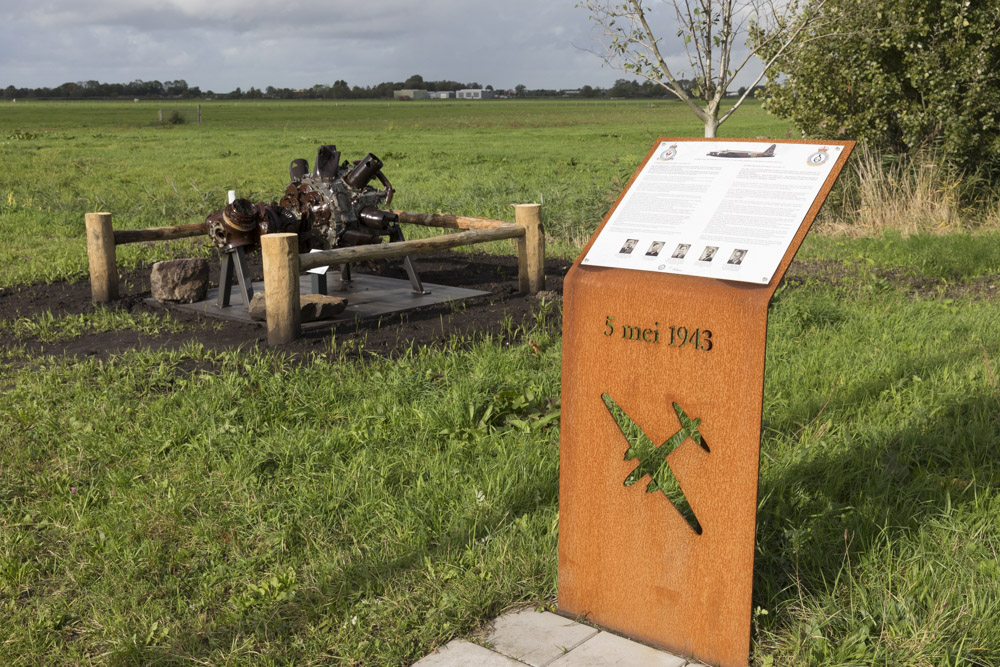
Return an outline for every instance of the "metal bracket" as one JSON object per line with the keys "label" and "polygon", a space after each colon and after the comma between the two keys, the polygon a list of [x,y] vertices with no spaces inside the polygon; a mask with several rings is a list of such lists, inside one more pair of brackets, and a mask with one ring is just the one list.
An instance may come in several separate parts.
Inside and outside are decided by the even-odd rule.
{"label": "metal bracket", "polygon": [[244,248],[241,246],[224,253],[225,257],[221,260],[218,301],[218,307],[230,307],[230,303],[234,269],[244,301],[244,307],[249,310],[250,301],[253,295],[253,289],[249,274]]}
{"label": "metal bracket", "polygon": [[[413,294],[417,295],[430,294],[430,290],[425,290],[413,264],[412,259],[408,255],[403,258],[403,265],[411,284]],[[405,240],[401,230],[398,225],[394,225],[390,230],[389,235],[390,242],[397,242]]]}
{"label": "metal bracket", "polygon": [[326,295],[328,294],[328,283],[326,273],[321,274],[311,274],[310,278],[311,280],[311,291],[313,294]]}

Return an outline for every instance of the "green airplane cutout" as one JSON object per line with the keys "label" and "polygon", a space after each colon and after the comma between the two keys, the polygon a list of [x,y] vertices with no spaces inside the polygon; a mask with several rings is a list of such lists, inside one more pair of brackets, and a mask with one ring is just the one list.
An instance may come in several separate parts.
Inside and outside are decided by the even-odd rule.
{"label": "green airplane cutout", "polygon": [[697,534],[702,534],[702,528],[682,489],[680,484],[666,460],[667,456],[688,439],[693,441],[707,452],[709,448],[698,428],[701,422],[700,418],[690,419],[676,401],[672,405],[682,427],[659,446],[655,445],[642,430],[608,394],[602,394],[602,399],[629,445],[624,458],[629,461],[638,459],[639,464],[625,479],[624,486],[631,486],[648,474],[650,478],[646,488],[647,493],[662,491],[675,508]]}

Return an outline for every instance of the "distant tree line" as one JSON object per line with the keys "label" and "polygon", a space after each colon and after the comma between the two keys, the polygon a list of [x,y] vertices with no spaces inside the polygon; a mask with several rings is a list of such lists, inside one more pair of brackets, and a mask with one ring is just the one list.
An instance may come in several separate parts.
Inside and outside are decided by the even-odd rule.
{"label": "distant tree line", "polygon": [[[402,82],[385,82],[370,86],[350,86],[345,80],[337,80],[332,85],[317,84],[305,89],[280,88],[268,85],[264,90],[254,87],[244,90],[239,87],[229,92],[219,93],[190,86],[182,79],[164,82],[136,80],[129,83],[102,83],[95,80],[65,83],[53,88],[19,88],[9,84],[3,91],[4,99],[30,98],[41,99],[179,99],[202,98],[233,99],[391,99],[395,91],[406,89],[419,89],[431,91],[452,91],[464,89],[479,89],[494,90],[492,85],[484,86],[477,82],[461,82],[448,80],[426,81],[419,75],[414,75]],[[611,88],[603,88],[586,85],[577,90],[553,89],[530,89],[519,83],[514,89],[497,92],[508,97],[563,97],[569,94],[585,98],[665,98],[663,89],[648,81],[619,79]],[[694,81],[682,81],[683,85],[694,86]]]}
{"label": "distant tree line", "polygon": [[[662,98],[677,99],[676,95],[666,90],[659,84],[649,80],[640,81],[636,80],[618,79],[613,86],[608,89],[594,88],[588,85],[583,86],[578,93],[580,97],[591,98],[598,97],[621,98]],[[696,87],[696,81],[685,79],[678,79],[681,89],[690,94]],[[742,96],[747,88],[741,87],[735,90],[727,91],[729,94]],[[757,92],[763,89],[763,86],[756,86],[747,97],[754,97]]]}
{"label": "distant tree line", "polygon": [[[303,89],[281,88],[269,86],[262,90],[254,87],[244,90],[239,87],[229,92],[219,93],[190,86],[183,80],[161,82],[136,80],[128,84],[112,83],[103,83],[96,81],[69,82],[53,88],[19,88],[9,84],[3,91],[4,99],[29,98],[53,99],[192,98],[248,99],[367,99],[392,98],[394,91],[404,89],[420,89],[435,91],[485,88],[477,82],[437,81],[425,81],[421,75],[415,75],[402,82],[385,82],[372,86],[350,86],[345,80],[337,80],[331,85],[319,84]],[[492,86],[486,84],[485,89],[493,90]]]}
{"label": "distant tree line", "polygon": [[3,99],[30,98],[57,99],[103,99],[126,98],[197,98],[206,95],[197,87],[189,87],[185,80],[171,81],[148,81],[136,80],[129,83],[102,83],[95,80],[76,82],[68,82],[54,88],[19,88],[9,84],[3,91]]}

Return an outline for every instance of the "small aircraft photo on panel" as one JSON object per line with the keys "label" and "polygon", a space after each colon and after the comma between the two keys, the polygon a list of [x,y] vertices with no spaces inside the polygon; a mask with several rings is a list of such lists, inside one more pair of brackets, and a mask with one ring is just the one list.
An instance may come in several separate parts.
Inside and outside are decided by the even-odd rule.
{"label": "small aircraft photo on panel", "polygon": [[708,156],[724,158],[763,158],[774,157],[776,144],[772,144],[765,150],[761,152],[749,151],[727,150],[708,152]]}

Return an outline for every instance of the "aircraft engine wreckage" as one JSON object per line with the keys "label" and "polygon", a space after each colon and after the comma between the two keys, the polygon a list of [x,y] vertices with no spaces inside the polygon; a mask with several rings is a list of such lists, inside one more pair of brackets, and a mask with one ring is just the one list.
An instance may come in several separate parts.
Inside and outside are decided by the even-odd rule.
{"label": "aircraft engine wreckage", "polygon": [[[294,159],[290,165],[290,181],[279,202],[252,202],[247,199],[236,199],[226,207],[212,212],[205,220],[206,232],[222,253],[231,253],[239,248],[248,251],[258,249],[261,234],[291,232],[299,235],[299,253],[368,244],[381,243],[384,236],[391,242],[404,240],[397,213],[382,209],[391,206],[394,189],[382,170],[383,162],[370,152],[362,160],[340,162],[341,154],[334,145],[322,145],[318,149],[313,171],[309,171],[307,159]],[[423,293],[423,289],[410,260],[407,256],[404,265],[415,291]],[[343,265],[342,270],[344,280],[350,280],[349,265]],[[383,189],[369,185],[376,179]]]}
{"label": "aircraft engine wreckage", "polygon": [[[252,202],[247,199],[237,199],[225,208],[214,211],[206,219],[205,223],[208,234],[218,248],[225,253],[241,246],[250,251],[258,246],[260,234],[290,232],[299,234],[300,252],[377,243],[387,236],[392,241],[403,240],[397,215],[380,207],[389,207],[395,190],[382,172],[383,161],[369,152],[361,161],[340,163],[340,152],[332,145],[319,146],[314,170],[309,173],[306,159],[295,159],[290,166],[290,181],[279,202]],[[384,188],[377,189],[368,184],[376,178]]]}

